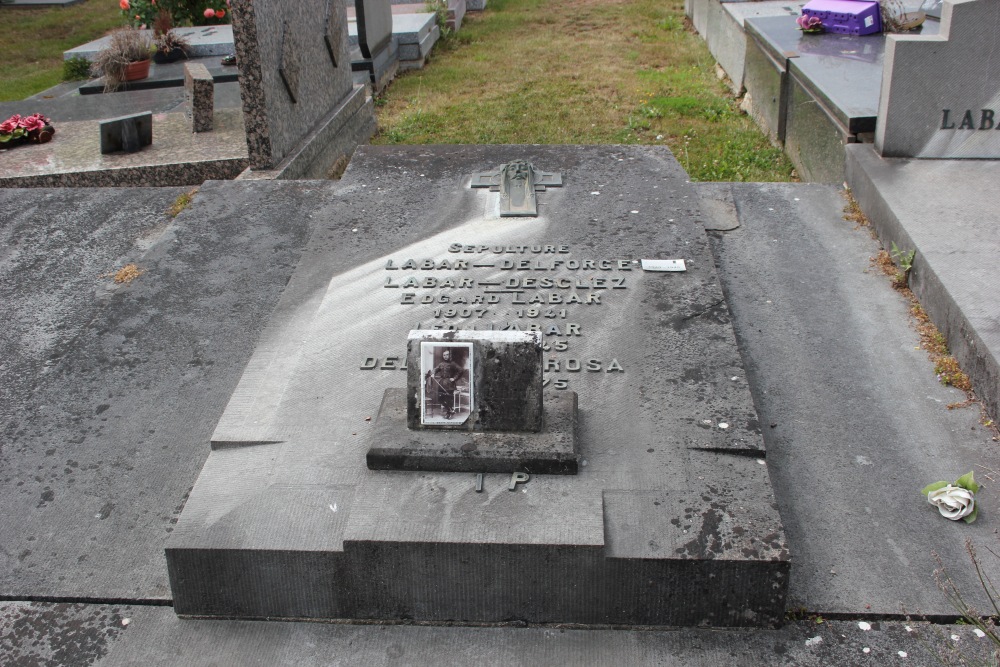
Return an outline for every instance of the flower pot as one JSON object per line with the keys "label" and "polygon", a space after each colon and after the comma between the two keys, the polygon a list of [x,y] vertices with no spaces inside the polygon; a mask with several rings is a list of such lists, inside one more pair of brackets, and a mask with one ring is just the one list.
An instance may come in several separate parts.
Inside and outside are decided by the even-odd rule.
{"label": "flower pot", "polygon": [[131,63],[127,65],[124,71],[123,81],[134,81],[147,78],[149,74],[150,64],[151,60],[147,59],[145,60]]}

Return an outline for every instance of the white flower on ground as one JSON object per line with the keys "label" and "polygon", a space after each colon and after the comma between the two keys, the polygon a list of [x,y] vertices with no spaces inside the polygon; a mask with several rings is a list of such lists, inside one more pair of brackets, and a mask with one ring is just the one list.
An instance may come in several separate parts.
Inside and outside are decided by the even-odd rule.
{"label": "white flower on ground", "polygon": [[972,514],[975,509],[975,502],[974,493],[964,488],[949,484],[927,494],[928,502],[937,507],[941,515],[952,520],[960,520]]}
{"label": "white flower on ground", "polygon": [[980,489],[979,484],[975,482],[973,472],[971,471],[952,483],[941,481],[933,483],[925,487],[921,492],[926,496],[929,503],[937,507],[941,515],[951,520],[962,520],[969,524],[976,520],[979,509],[975,502],[975,495]]}

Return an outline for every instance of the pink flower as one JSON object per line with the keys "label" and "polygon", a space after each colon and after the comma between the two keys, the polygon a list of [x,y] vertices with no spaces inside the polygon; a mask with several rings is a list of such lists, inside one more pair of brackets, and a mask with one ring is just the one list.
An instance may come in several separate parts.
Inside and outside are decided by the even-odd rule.
{"label": "pink flower", "polygon": [[797,19],[797,23],[800,29],[806,31],[817,31],[823,28],[821,19],[819,17],[810,15],[802,15]]}
{"label": "pink flower", "polygon": [[215,17],[216,13],[214,9],[210,7],[204,10],[204,17],[209,19]]}
{"label": "pink flower", "polygon": [[119,4],[121,9],[121,10],[126,11],[130,10],[130,4],[129,0],[120,0]]}
{"label": "pink flower", "polygon": [[7,120],[0,124],[0,133],[8,134],[13,132],[14,129],[17,128],[21,118],[19,115],[15,114]]}
{"label": "pink flower", "polygon": [[40,130],[48,124],[48,119],[37,113],[21,119],[18,125],[29,132],[36,130]]}

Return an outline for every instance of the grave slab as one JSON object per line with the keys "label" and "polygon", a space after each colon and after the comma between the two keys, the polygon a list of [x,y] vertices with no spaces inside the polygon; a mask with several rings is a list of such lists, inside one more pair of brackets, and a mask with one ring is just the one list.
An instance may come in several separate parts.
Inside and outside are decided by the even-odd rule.
{"label": "grave slab", "polygon": [[[233,30],[231,25],[218,25],[201,27],[180,27],[173,29],[173,33],[187,40],[191,47],[187,50],[189,58],[197,58],[215,56],[223,56],[233,52]],[[68,50],[63,53],[65,60],[76,57],[93,60],[101,49],[108,44],[110,37],[105,36],[98,39]],[[152,40],[153,30],[144,31]]]}
{"label": "grave slab", "polygon": [[[786,152],[802,178],[809,181],[839,183],[843,181],[843,145],[868,138],[876,128],[885,43],[885,35],[858,36],[834,34],[811,35],[802,33],[790,17],[777,16],[746,19],[747,50],[744,80],[750,99],[751,113],[773,138],[784,143]],[[931,36],[940,28],[936,21],[926,21],[922,32]]]}
{"label": "grave slab", "polygon": [[[977,479],[988,480],[1000,464],[1000,453],[978,407],[948,408],[965,400],[965,393],[941,384],[910,320],[909,304],[869,262],[881,247],[867,230],[843,219],[844,199],[840,188],[817,184],[730,184],[741,224],[735,231],[710,234],[768,449],[768,465],[796,564],[790,577],[789,608],[806,608],[820,615],[869,613],[901,616],[914,611],[947,617],[955,611],[935,583],[935,553],[939,554],[963,596],[977,606],[989,605],[964,547],[967,538],[980,548],[986,573],[995,581],[1000,574],[1000,560],[983,551],[995,543],[1000,517],[1000,496],[989,482],[977,498],[982,511],[973,524],[944,520],[919,492],[926,484],[974,471]],[[954,196],[937,193],[931,181],[941,177],[943,162],[911,160],[877,177],[879,184],[898,184],[893,205],[911,213],[905,218],[921,230],[937,269],[942,260],[963,283],[966,299],[960,307],[976,307],[976,325],[996,323],[996,277],[985,257],[997,246],[996,233],[977,221],[977,198],[953,186]],[[871,145],[854,144],[847,148],[880,162]],[[975,179],[980,188],[998,175],[992,168]],[[949,207],[973,213],[947,225],[942,220],[956,220]],[[859,179],[850,183],[856,195],[866,191]],[[906,245],[906,237],[887,237]]]}
{"label": "grave slab", "polygon": [[[360,147],[341,184],[344,204],[328,224],[334,237],[308,267],[311,283],[324,286],[280,304],[284,317],[273,320],[213,436],[213,448],[166,550],[176,610],[181,615],[494,621],[506,619],[595,623],[768,625],[782,618],[789,560],[767,475],[759,428],[743,372],[696,204],[685,175],[668,151],[653,147]],[[479,494],[475,474],[369,470],[364,463],[384,391],[406,386],[406,374],[394,367],[363,369],[368,358],[402,357],[410,329],[448,327],[538,330],[544,334],[547,392],[577,392],[579,474],[537,475],[511,493],[508,475],[487,474]],[[500,218],[498,194],[469,187],[471,176],[515,159],[528,159],[541,170],[561,172],[563,186],[538,193],[538,218]],[[639,259],[686,258],[684,273],[642,273]],[[435,271],[390,269],[432,259]],[[470,310],[477,296],[483,303],[481,315]]]}
{"label": "grave slab", "polygon": [[[219,57],[192,58],[171,63],[150,63],[150,75],[146,78],[137,81],[123,83],[116,92],[121,93],[161,88],[184,87],[184,69],[186,64],[201,64],[207,68],[215,84],[238,82],[238,71],[236,67],[223,65]],[[78,91],[80,95],[99,95],[105,93],[103,79],[99,78],[79,86]]]}
{"label": "grave slab", "polygon": [[949,348],[972,379],[978,396],[986,403],[995,420],[1000,414],[1000,303],[994,258],[1000,247],[1000,229],[996,226],[993,199],[983,194],[992,191],[1000,173],[1000,162],[988,160],[933,160],[880,158],[872,145],[848,147],[848,182],[866,214],[870,217],[884,244],[896,243],[899,247],[917,250],[910,284],[934,322],[946,337]]}
{"label": "grave slab", "polygon": [[[288,185],[278,192],[264,184],[204,183],[189,209],[170,219],[165,210],[191,188],[106,188],[0,189],[0,244],[6,250],[0,265],[0,316],[6,324],[0,337],[0,502],[5,510],[0,516],[0,595],[9,600],[132,600],[142,604],[167,604],[169,591],[162,549],[206,455],[211,432],[316,223],[306,214],[290,213],[304,206],[317,217],[331,204],[331,184]],[[113,274],[131,262],[142,272],[130,282],[115,283]],[[252,210],[232,205],[248,189],[262,194]]]}
{"label": "grave slab", "polygon": [[0,165],[0,187],[162,186],[183,185],[199,185],[206,180],[220,180],[236,178],[248,165],[242,113],[238,110],[228,109],[214,113],[214,131],[205,133],[192,134],[190,121],[183,112],[153,114],[153,143],[136,153],[101,153],[100,120],[58,123],[53,140],[45,144],[20,146],[3,152],[4,158]]}

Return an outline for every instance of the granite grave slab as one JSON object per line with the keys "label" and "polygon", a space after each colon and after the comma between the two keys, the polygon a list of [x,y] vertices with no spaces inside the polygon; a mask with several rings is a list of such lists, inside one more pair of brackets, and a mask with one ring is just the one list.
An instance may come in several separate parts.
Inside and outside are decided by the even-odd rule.
{"label": "granite grave slab", "polygon": [[[809,181],[842,183],[844,173],[844,144],[870,140],[876,126],[886,36],[880,35],[803,34],[789,16],[751,18],[746,20],[747,48],[744,78],[752,114],[761,126],[776,140],[784,143],[786,152],[802,178]],[[930,36],[940,27],[936,21],[927,21],[922,31]]]}
{"label": "granite grave slab", "polygon": [[[177,614],[213,616],[557,622],[699,625],[770,625],[782,620],[790,561],[763,460],[766,455],[746,382],[732,381],[745,376],[691,185],[670,152],[658,147],[418,146],[360,148],[341,182],[342,204],[326,223],[332,237],[322,261],[300,267],[240,382],[212,438],[212,450],[165,550]],[[410,330],[539,332],[543,340],[543,404],[577,394],[579,471],[576,475],[532,474],[529,480],[496,473],[371,470],[366,464],[385,391],[405,389],[407,372],[400,368]],[[563,186],[538,193],[538,217],[501,218],[499,194],[471,187],[472,176],[516,159],[528,160],[544,172],[561,172]],[[640,259],[686,259],[685,272],[642,271]],[[302,279],[317,288],[295,288]]]}
{"label": "granite grave slab", "polygon": [[[187,41],[190,46],[187,50],[189,58],[195,58],[214,56],[223,56],[232,52],[233,46],[233,30],[231,25],[215,25],[200,27],[182,27],[174,28],[172,32]],[[76,57],[93,60],[101,49],[105,47],[109,41],[108,35],[63,52],[64,60]],[[145,33],[152,39],[153,30],[146,30]]]}

